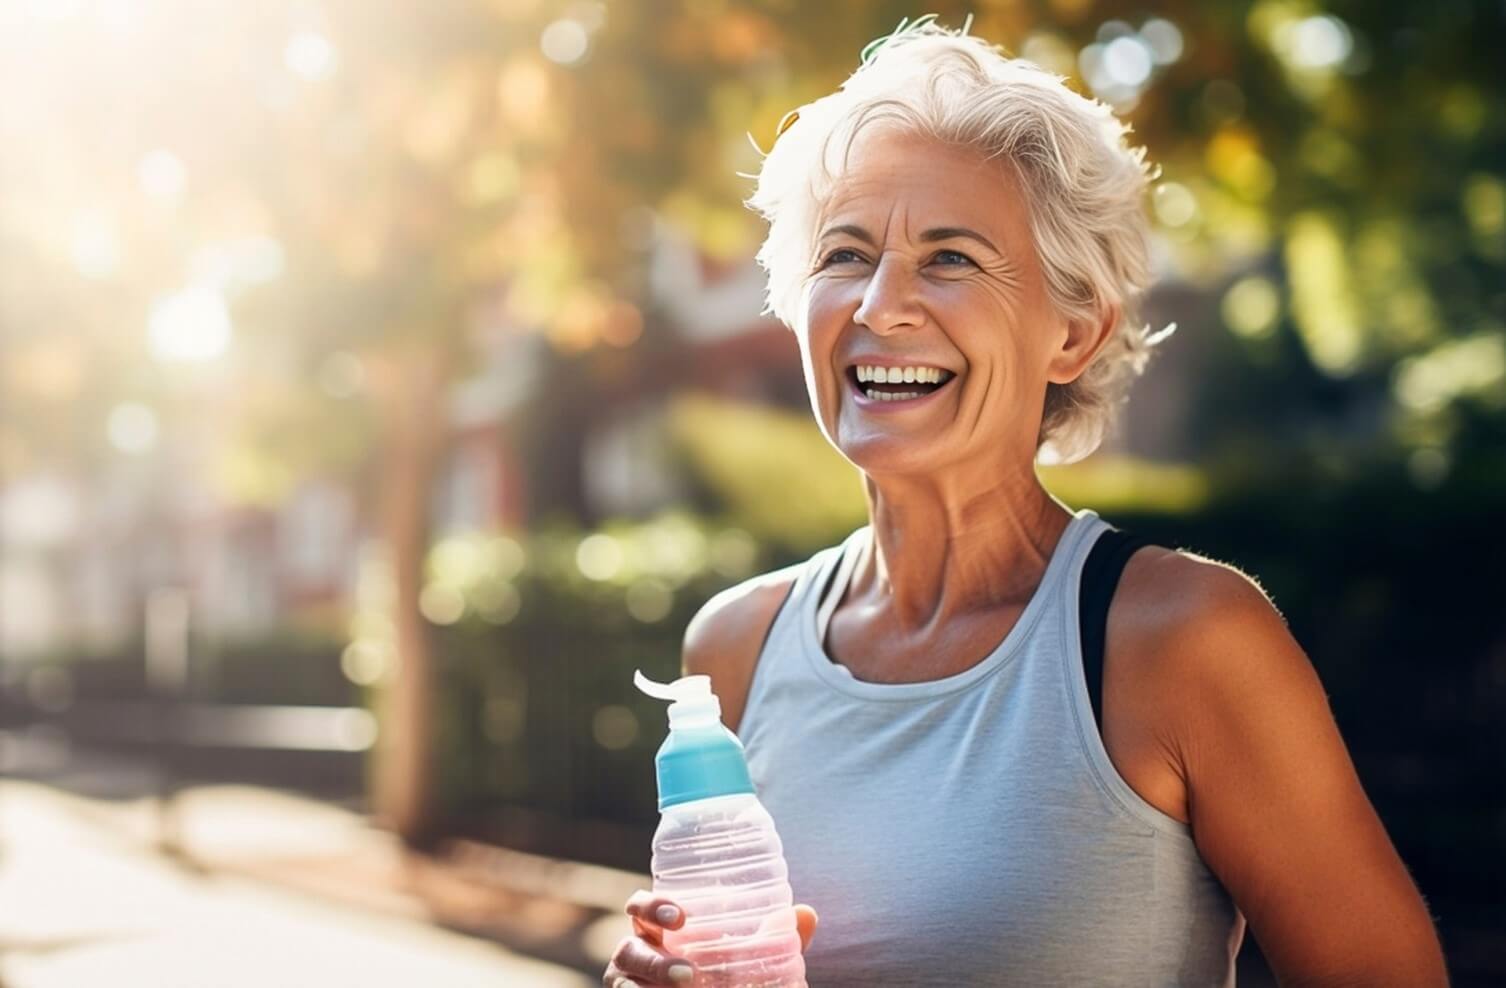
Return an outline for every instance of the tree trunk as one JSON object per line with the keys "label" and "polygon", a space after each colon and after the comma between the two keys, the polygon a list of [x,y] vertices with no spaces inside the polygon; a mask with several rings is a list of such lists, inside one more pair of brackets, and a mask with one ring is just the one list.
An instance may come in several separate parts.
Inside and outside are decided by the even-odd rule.
{"label": "tree trunk", "polygon": [[434,475],[447,438],[446,375],[441,358],[436,354],[407,353],[382,368],[378,395],[385,412],[381,477],[381,527],[391,567],[397,667],[382,691],[381,731],[374,784],[374,804],[379,821],[410,846],[422,847],[433,838],[437,821],[434,804],[433,767],[436,663],[427,623],[419,609],[430,530],[430,512]]}

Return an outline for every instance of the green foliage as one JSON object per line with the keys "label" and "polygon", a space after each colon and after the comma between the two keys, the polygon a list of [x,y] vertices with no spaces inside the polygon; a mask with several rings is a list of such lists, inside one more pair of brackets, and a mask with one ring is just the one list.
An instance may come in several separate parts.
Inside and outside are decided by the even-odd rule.
{"label": "green foliage", "polygon": [[[196,703],[331,706],[359,705],[360,699],[354,686],[342,675],[340,658],[344,640],[328,631],[283,627],[253,635],[217,640],[196,636],[192,644],[188,678],[182,699]],[[140,700],[152,695],[146,676],[145,644],[139,637],[109,647],[90,649],[69,648],[47,658],[48,663],[66,671],[76,698],[94,700]]]}
{"label": "green foliage", "polygon": [[362,701],[358,691],[341,672],[340,656],[344,643],[341,638],[327,632],[285,628],[258,636],[202,645],[205,674],[199,693],[218,703],[329,706],[356,706]]}
{"label": "green foliage", "polygon": [[837,453],[808,415],[695,395],[678,398],[671,407],[670,433],[685,452],[697,475],[712,487],[719,503],[725,504],[730,517],[762,540],[792,552],[817,544],[832,532],[848,531],[864,522],[867,513],[858,469]]}
{"label": "green foliage", "polygon": [[679,676],[681,635],[696,609],[716,591],[762,566],[746,533],[670,514],[642,524],[615,523],[593,533],[559,529],[518,537],[525,562],[505,577],[516,605],[496,610],[495,572],[472,570],[464,588],[466,608],[452,623],[436,628],[442,698],[438,708],[440,796],[449,815],[477,814],[502,805],[521,807],[563,820],[609,819],[643,826],[656,817],[652,756],[662,738],[663,704],[637,693],[631,682],[634,668],[662,682]]}

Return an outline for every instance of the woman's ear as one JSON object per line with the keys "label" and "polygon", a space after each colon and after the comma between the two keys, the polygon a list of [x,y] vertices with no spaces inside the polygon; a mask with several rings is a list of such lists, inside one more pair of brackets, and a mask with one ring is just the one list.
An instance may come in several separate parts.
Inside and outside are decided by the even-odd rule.
{"label": "woman's ear", "polygon": [[1108,343],[1120,319],[1121,309],[1119,305],[1109,305],[1100,309],[1097,319],[1068,319],[1065,335],[1056,351],[1051,356],[1047,376],[1049,383],[1067,384],[1077,379],[1091,363],[1101,349]]}

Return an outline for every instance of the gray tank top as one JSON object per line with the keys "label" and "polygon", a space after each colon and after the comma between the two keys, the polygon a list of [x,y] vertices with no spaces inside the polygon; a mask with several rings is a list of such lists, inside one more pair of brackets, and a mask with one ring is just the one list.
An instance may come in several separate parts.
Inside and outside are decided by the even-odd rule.
{"label": "gray tank top", "polygon": [[1188,826],[1148,804],[1117,774],[1097,731],[1082,665],[1077,594],[1083,563],[1097,536],[1110,527],[1092,509],[1079,509],[1063,533],[1040,583],[1015,626],[985,659],[961,673],[925,683],[883,684],[859,680],[824,652],[825,628],[872,526],[865,525],[804,563],[764,642],[739,730],[753,780],[781,835],[796,901],[813,905],[821,920],[807,957],[811,988],[903,985],[1155,988],[1231,986],[1246,921],[1198,853]]}

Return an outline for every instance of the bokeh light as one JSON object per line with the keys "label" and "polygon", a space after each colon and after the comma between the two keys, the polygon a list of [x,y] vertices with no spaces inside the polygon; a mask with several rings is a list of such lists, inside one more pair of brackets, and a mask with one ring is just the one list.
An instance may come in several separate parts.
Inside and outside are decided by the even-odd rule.
{"label": "bokeh light", "polygon": [[581,573],[591,580],[604,581],[613,579],[622,568],[624,561],[624,554],[620,543],[613,537],[604,533],[596,533],[586,537],[580,543],[575,556],[576,563]]}
{"label": "bokeh light", "polygon": [[540,37],[540,49],[547,59],[562,65],[572,65],[584,59],[589,47],[589,36],[585,27],[575,19],[563,18],[547,24]]}
{"label": "bokeh light", "polygon": [[304,30],[296,33],[287,41],[283,55],[285,64],[289,71],[300,78],[309,81],[323,81],[334,75],[338,66],[338,53],[332,42],[318,31]]}
{"label": "bokeh light", "polygon": [[1259,276],[1247,276],[1236,281],[1224,295],[1220,309],[1225,324],[1238,335],[1250,338],[1261,338],[1269,336],[1275,331],[1280,311],[1280,299],[1276,286],[1267,278]]}
{"label": "bokeh light", "polygon": [[186,181],[186,169],[181,160],[171,151],[164,149],[156,149],[144,155],[139,162],[137,172],[139,183],[144,193],[154,199],[165,202],[174,202],[180,198]]}
{"label": "bokeh light", "polygon": [[158,417],[150,407],[138,402],[125,402],[116,406],[110,411],[107,423],[107,431],[111,445],[124,453],[139,454],[150,451],[156,444],[158,436]]}
{"label": "bokeh light", "polygon": [[224,297],[218,290],[205,286],[192,286],[162,299],[153,306],[149,321],[151,352],[157,359],[171,363],[203,363],[220,357],[229,346],[232,334],[231,316]]}
{"label": "bokeh light", "polygon": [[1342,63],[1351,53],[1353,46],[1352,37],[1345,23],[1335,16],[1325,14],[1310,16],[1299,20],[1286,22],[1277,31],[1274,39],[1278,50],[1290,63],[1299,68],[1317,70],[1334,68]]}

